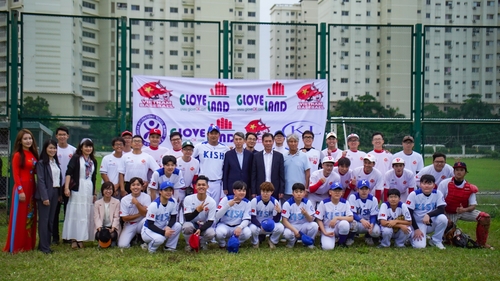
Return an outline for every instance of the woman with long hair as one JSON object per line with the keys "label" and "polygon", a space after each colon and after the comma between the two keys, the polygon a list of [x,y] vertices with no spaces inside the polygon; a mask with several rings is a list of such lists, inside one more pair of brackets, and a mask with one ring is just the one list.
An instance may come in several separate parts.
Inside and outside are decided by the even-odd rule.
{"label": "woman with long hair", "polygon": [[95,186],[96,180],[97,162],[94,156],[94,146],[92,140],[88,138],[83,138],[75,153],[68,164],[66,175],[64,191],[65,195],[69,197],[67,209],[63,227],[62,237],[67,240],[71,240],[72,249],[83,248],[83,241],[93,241],[94,236],[93,205],[96,199],[96,195]]}
{"label": "woman with long hair", "polygon": [[44,142],[40,155],[39,161],[36,165],[37,177],[37,186],[35,194],[38,210],[38,226],[39,242],[38,249],[44,253],[48,254],[53,252],[50,248],[54,221],[57,205],[62,195],[61,187],[62,179],[61,170],[57,155],[57,141],[50,139]]}
{"label": "woman with long hair", "polygon": [[14,180],[14,186],[12,191],[10,215],[9,219],[8,234],[6,244],[3,250],[7,252],[14,253],[21,251],[28,251],[34,249],[36,242],[36,210],[34,194],[36,186],[35,179],[35,166],[38,159],[38,149],[32,132],[26,129],[21,129],[17,135],[15,140],[12,161],[12,176]]}

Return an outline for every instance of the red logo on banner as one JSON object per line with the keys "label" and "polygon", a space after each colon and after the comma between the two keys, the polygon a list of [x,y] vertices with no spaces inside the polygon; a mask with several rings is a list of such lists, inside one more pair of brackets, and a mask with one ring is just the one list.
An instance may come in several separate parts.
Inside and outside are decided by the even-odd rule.
{"label": "red logo on banner", "polygon": [[231,130],[232,128],[232,121],[229,120],[225,118],[219,118],[218,120],[217,118],[216,125],[222,130]]}
{"label": "red logo on banner", "polygon": [[253,120],[248,123],[245,127],[245,129],[247,133],[250,132],[259,135],[262,133],[270,132],[270,127],[267,127],[266,124],[263,123],[261,119],[257,120]]}
{"label": "red logo on banner", "polygon": [[210,91],[211,95],[216,96],[226,96],[227,94],[227,86],[226,86],[222,83],[220,81],[214,85],[214,88],[211,88]]}
{"label": "red logo on banner", "polygon": [[153,99],[159,99],[162,95],[166,96],[163,98],[167,100],[172,96],[171,92],[173,91],[166,89],[159,81],[157,82],[150,82],[145,84],[140,88],[138,90],[139,94],[144,97],[146,98]]}
{"label": "red logo on banner", "polygon": [[283,84],[277,81],[276,82],[272,84],[271,88],[268,88],[268,95],[271,96],[284,96],[285,94],[285,88]]}

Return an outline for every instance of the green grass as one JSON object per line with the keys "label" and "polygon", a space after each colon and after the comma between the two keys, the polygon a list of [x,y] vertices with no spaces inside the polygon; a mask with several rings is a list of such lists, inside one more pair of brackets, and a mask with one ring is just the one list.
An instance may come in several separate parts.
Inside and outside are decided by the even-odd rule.
{"label": "green grass", "polygon": [[[85,243],[86,248],[79,250],[73,250],[66,244],[52,247],[56,252],[51,255],[45,255],[37,251],[16,254],[0,253],[1,280],[142,280],[158,280],[162,279],[175,280],[329,280],[333,278],[343,280],[498,280],[498,262],[500,258],[500,250],[472,249],[464,249],[448,246],[446,250],[441,251],[435,248],[417,249],[378,249],[364,245],[361,237],[351,248],[328,251],[304,249],[299,243],[294,249],[286,249],[282,243],[273,252],[264,243],[260,249],[254,249],[246,242],[237,254],[229,254],[211,243],[209,250],[198,253],[187,253],[183,251],[185,243],[181,236],[176,253],[165,253],[161,251],[152,255],[136,246],[129,249],[111,249],[99,250],[96,243]],[[496,219],[491,226],[489,243],[498,247],[500,240],[500,220]],[[460,223],[463,230],[474,238],[475,230],[475,223]],[[6,234],[6,227],[0,227],[0,246],[4,246]]]}

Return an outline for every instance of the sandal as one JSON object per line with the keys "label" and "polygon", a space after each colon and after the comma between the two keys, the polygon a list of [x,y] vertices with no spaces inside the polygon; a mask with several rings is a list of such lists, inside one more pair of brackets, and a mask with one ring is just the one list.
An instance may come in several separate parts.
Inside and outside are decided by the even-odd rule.
{"label": "sandal", "polygon": [[77,249],[78,247],[78,245],[76,241],[72,241],[71,246],[72,249]]}
{"label": "sandal", "polygon": [[78,242],[77,244],[79,249],[80,247],[81,249],[84,248],[83,242]]}

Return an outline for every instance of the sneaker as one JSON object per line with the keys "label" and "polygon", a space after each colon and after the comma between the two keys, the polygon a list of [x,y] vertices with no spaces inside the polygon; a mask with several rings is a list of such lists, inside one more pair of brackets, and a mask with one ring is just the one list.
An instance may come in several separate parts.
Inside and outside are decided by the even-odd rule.
{"label": "sneaker", "polygon": [[310,245],[306,247],[310,249],[315,249],[315,246],[314,245]]}
{"label": "sneaker", "polygon": [[290,243],[289,241],[286,245],[286,247],[291,249],[292,248],[294,247],[295,243]]}
{"label": "sneaker", "polygon": [[200,246],[200,250],[207,250],[208,249],[208,245],[206,243],[202,243]]}
{"label": "sneaker", "polygon": [[259,247],[259,243],[255,244],[252,245],[252,246],[254,249],[258,249]]}
{"label": "sneaker", "polygon": [[270,248],[271,249],[275,249],[276,247],[276,245],[275,244],[270,241],[272,240],[268,240],[268,244]]}
{"label": "sneaker", "polygon": [[141,248],[144,250],[148,250],[148,245],[146,243],[142,243],[144,244],[141,244]]}
{"label": "sneaker", "polygon": [[171,252],[176,252],[176,249],[172,248],[164,247],[164,251]]}
{"label": "sneaker", "polygon": [[436,244],[433,240],[429,240],[429,244],[430,246],[434,246],[440,249],[441,250],[442,250],[446,249],[442,243],[441,242],[437,243]]}
{"label": "sneaker", "polygon": [[186,246],[185,247],[185,251],[187,252],[191,252],[193,249],[188,245]]}
{"label": "sneaker", "polygon": [[299,239],[295,242],[298,243],[302,243],[302,241],[303,240]]}
{"label": "sneaker", "polygon": [[345,243],[347,246],[351,246],[354,242],[354,240],[352,239],[347,239]]}
{"label": "sneaker", "polygon": [[373,246],[374,244],[374,242],[372,238],[365,238],[365,243],[370,246]]}
{"label": "sneaker", "polygon": [[376,247],[380,249],[385,248],[390,248],[385,246],[384,246],[380,244],[381,245],[379,245]]}
{"label": "sneaker", "polygon": [[286,242],[288,241],[284,238],[281,238],[280,241],[281,242],[285,243]]}
{"label": "sneaker", "polygon": [[338,246],[336,247],[341,248],[349,248],[348,244],[347,246],[346,243],[341,243],[343,244],[338,244]]}

